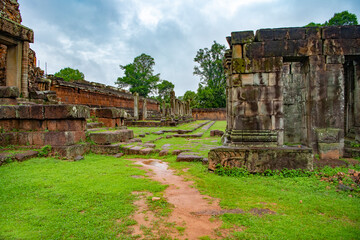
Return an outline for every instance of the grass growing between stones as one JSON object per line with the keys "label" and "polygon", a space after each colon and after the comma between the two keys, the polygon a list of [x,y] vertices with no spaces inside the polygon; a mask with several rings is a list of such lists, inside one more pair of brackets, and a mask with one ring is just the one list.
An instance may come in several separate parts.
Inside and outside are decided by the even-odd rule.
{"label": "grass growing between stones", "polygon": [[[348,197],[353,193],[343,191],[337,192],[335,184],[320,181],[319,177],[314,176],[306,177],[255,176],[251,175],[242,177],[219,176],[207,171],[207,167],[199,163],[176,162],[176,156],[170,155],[161,158],[156,154],[145,156],[127,156],[117,159],[112,157],[89,154],[85,156],[85,160],[77,162],[67,162],[49,158],[39,158],[20,163],[13,163],[0,167],[0,239],[130,239],[129,226],[136,223],[130,218],[134,210],[133,202],[136,198],[131,192],[150,192],[155,196],[161,196],[165,187],[148,179],[130,177],[136,175],[144,176],[144,171],[135,168],[126,158],[156,158],[169,162],[170,166],[188,179],[194,181],[194,186],[204,194],[220,199],[220,204],[223,209],[242,209],[245,213],[233,214],[228,213],[214,217],[223,220],[223,228],[228,229],[233,234],[227,239],[358,239],[360,234],[360,200],[359,196]],[[204,132],[203,138],[164,138],[155,142],[156,148],[161,149],[165,147],[170,150],[185,149],[207,156],[208,149],[220,145],[220,137],[210,137],[210,130],[225,130],[226,122],[217,122],[208,130],[198,130]],[[169,213],[169,207],[166,201],[154,202],[153,208],[165,215]],[[148,128],[135,128],[138,134],[152,131]],[[276,214],[253,214],[262,210]],[[151,135],[145,135],[151,139],[166,135]],[[347,168],[332,170],[346,172]],[[185,129],[182,124],[178,129]],[[179,233],[185,229],[178,228]]]}
{"label": "grass growing between stones", "polygon": [[85,160],[78,162],[70,162],[62,161],[51,158],[37,158],[21,163],[13,163],[0,167],[0,239],[113,239],[117,238],[126,239],[128,226],[135,223],[129,218],[135,209],[132,203],[136,197],[131,193],[146,191],[156,196],[160,196],[165,187],[156,182],[146,179],[130,177],[134,175],[144,175],[144,171],[134,168],[131,162],[110,157],[90,154],[85,156]]}

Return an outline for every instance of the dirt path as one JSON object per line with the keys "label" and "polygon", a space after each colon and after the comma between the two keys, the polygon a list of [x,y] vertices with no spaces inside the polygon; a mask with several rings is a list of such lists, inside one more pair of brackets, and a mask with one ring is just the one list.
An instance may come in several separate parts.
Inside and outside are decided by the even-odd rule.
{"label": "dirt path", "polygon": [[222,239],[220,230],[221,222],[218,220],[210,219],[212,215],[206,214],[201,214],[201,212],[218,211],[222,210],[219,206],[218,201],[208,196],[202,195],[196,188],[192,187],[193,182],[187,181],[181,176],[177,176],[173,170],[168,169],[168,164],[159,160],[149,159],[132,159],[137,164],[142,165],[141,169],[150,170],[148,175],[152,179],[170,186],[164,191],[164,197],[168,203],[172,204],[173,210],[170,216],[162,220],[159,218],[154,217],[154,213],[149,210],[144,198],[148,194],[140,193],[143,197],[136,202],[138,209],[133,218],[138,223],[135,227],[133,235],[142,235],[141,239],[157,239],[164,235],[178,239],[197,239],[206,235],[212,239]]}

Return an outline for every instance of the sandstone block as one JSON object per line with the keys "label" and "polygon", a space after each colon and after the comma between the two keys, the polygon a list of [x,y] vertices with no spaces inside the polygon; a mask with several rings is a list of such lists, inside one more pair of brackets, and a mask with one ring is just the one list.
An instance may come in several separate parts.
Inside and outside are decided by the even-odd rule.
{"label": "sandstone block", "polygon": [[202,156],[196,155],[196,153],[187,153],[185,154],[183,153],[178,155],[176,161],[179,162],[202,162],[203,158]]}
{"label": "sandstone block", "polygon": [[340,157],[340,144],[338,143],[318,143],[318,147],[319,153],[321,159],[339,159]]}
{"label": "sandstone block", "polygon": [[121,143],[116,143],[118,144],[102,145],[91,145],[91,150],[93,153],[100,154],[106,154],[111,155],[119,153],[121,145]]}
{"label": "sandstone block", "polygon": [[78,156],[81,155],[83,155],[90,151],[90,144],[74,144],[76,145],[64,146],[52,146],[52,151],[53,153],[57,153],[59,156],[64,157],[68,159],[73,159]]}
{"label": "sandstone block", "polygon": [[243,54],[242,45],[234,45],[233,48],[232,53],[232,57],[235,58],[242,58],[243,56]]}
{"label": "sandstone block", "polygon": [[15,119],[16,117],[16,108],[17,110],[16,106],[0,106],[0,119]]}
{"label": "sandstone block", "polygon": [[33,158],[38,156],[38,152],[36,151],[27,151],[23,153],[14,154],[16,155],[14,156],[16,160],[21,162],[22,161],[29,160],[27,159]]}
{"label": "sandstone block", "polygon": [[241,31],[239,32],[232,32],[231,35],[231,44],[233,45],[246,43],[254,40],[255,36],[253,31]]}
{"label": "sandstone block", "polygon": [[159,156],[165,156],[169,154],[169,151],[167,150],[162,150],[159,152]]}
{"label": "sandstone block", "polygon": [[47,119],[68,119],[85,118],[83,119],[89,118],[89,109],[87,106],[79,105],[45,105],[44,108],[44,117]]}
{"label": "sandstone block", "polygon": [[13,98],[0,98],[0,105],[16,105],[18,104],[17,99]]}
{"label": "sandstone block", "polygon": [[20,94],[19,91],[20,90],[16,87],[10,86],[12,87],[8,86],[0,86],[0,98],[18,98]]}
{"label": "sandstone block", "polygon": [[96,143],[96,144],[103,145],[108,145],[112,143],[121,142],[125,142],[132,138],[133,138],[133,131],[131,130],[119,130],[115,131],[98,132],[90,133],[89,135],[90,139]]}
{"label": "sandstone block", "polygon": [[360,55],[360,49],[359,47],[360,43],[360,39],[326,39],[328,40],[324,40],[324,55]]}
{"label": "sandstone block", "polygon": [[339,136],[341,129],[333,128],[318,128],[314,131],[316,132],[317,141],[320,143],[339,143],[340,139],[339,140]]}

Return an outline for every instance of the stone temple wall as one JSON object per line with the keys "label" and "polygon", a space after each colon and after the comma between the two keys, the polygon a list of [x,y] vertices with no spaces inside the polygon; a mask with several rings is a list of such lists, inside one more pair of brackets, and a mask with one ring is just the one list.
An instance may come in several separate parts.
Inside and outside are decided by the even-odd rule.
{"label": "stone temple wall", "polygon": [[225,144],[230,146],[243,145],[277,146],[290,145],[301,145],[310,147],[323,157],[337,158],[343,155],[345,141],[350,138],[355,141],[360,141],[360,26],[324,27],[265,29],[257,30],[255,36],[253,31],[234,32],[227,39],[230,47],[225,56],[225,65],[227,77],[227,132],[223,139]]}
{"label": "stone temple wall", "polygon": [[[70,82],[66,82],[60,79],[53,79],[52,81],[51,90],[56,92],[57,98],[60,102],[68,104],[76,104],[85,105],[91,107],[113,107],[125,109],[129,114],[133,115],[134,103],[134,96],[127,91],[97,83],[91,83],[86,81]],[[159,107],[160,109],[160,104],[156,101],[152,99],[147,99],[146,107],[150,115],[153,113],[156,114],[160,114]],[[139,108],[141,112],[141,106],[143,106],[144,98],[140,97],[139,102]]]}
{"label": "stone temple wall", "polygon": [[196,108],[192,109],[192,115],[193,119],[198,120],[218,120],[216,121],[226,120],[226,108],[213,108],[207,109],[199,108]]}
{"label": "stone temple wall", "polygon": [[[1,0],[0,3],[0,8],[1,16],[2,16],[15,22],[21,24],[22,20],[19,8],[19,4],[15,1],[7,0]],[[7,46],[2,44],[0,44],[0,86],[6,86],[6,60]]]}

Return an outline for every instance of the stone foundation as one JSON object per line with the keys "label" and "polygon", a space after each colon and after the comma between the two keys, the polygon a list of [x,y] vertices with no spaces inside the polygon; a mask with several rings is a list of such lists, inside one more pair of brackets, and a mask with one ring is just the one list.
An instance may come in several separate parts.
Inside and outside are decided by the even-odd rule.
{"label": "stone foundation", "polygon": [[208,155],[209,170],[215,171],[217,164],[226,167],[231,167],[244,168],[253,173],[261,173],[268,169],[273,170],[281,170],[285,168],[290,169],[296,169],[313,170],[313,160],[312,149],[308,148],[289,148],[285,147],[263,148],[249,147],[251,148],[239,147],[219,147],[221,148],[211,149]]}
{"label": "stone foundation", "polygon": [[105,127],[113,128],[118,127],[124,126],[125,122],[125,119],[128,118],[128,114],[126,113],[124,109],[112,108],[94,108],[90,110],[90,115],[99,121],[103,123]]}
{"label": "stone foundation", "polygon": [[0,146],[4,147],[9,145],[24,146],[30,146],[39,147],[49,145],[63,157],[71,157],[73,153],[78,153],[82,152],[82,154],[88,150],[85,146],[77,146],[86,140],[85,132],[86,130],[86,120],[89,116],[89,108],[84,106],[68,105],[18,105],[14,106],[0,106]]}

